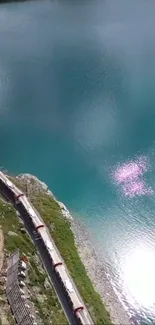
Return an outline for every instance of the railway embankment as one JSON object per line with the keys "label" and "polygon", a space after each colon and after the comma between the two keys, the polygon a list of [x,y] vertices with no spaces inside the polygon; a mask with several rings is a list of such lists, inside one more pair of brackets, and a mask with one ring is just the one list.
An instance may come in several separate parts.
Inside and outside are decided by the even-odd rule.
{"label": "railway embankment", "polygon": [[74,222],[74,219],[64,205],[64,204],[56,200],[56,199],[52,192],[48,189],[47,185],[39,180],[35,177],[31,175],[27,174],[23,174],[11,180],[25,193],[34,206],[39,212],[46,224],[56,245],[59,250],[78,289],[93,319],[95,324],[105,324],[109,325],[112,324],[109,313],[104,306],[100,296],[94,288],[92,282],[88,276],[87,272],[84,265],[81,260],[72,227]]}
{"label": "railway embankment", "polygon": [[[59,202],[48,188],[47,185],[34,176],[29,174],[22,174],[16,177],[9,177],[27,196],[36,209],[38,210],[45,222],[61,254],[64,259],[70,273],[73,278],[82,297],[93,319],[95,324],[130,324],[129,320],[110,284],[106,276],[106,270],[92,246],[92,244],[87,233],[83,227],[70,213],[66,208],[63,203]],[[12,207],[3,201],[0,201],[0,223],[3,229],[5,242],[5,248],[8,254],[18,247],[29,257],[30,263],[30,268],[29,285],[33,301],[40,317],[45,325],[53,323],[58,324],[67,324],[64,314],[54,291],[47,284],[48,280],[37,255],[35,248],[24,228]],[[14,234],[10,236],[8,234],[11,230]]]}

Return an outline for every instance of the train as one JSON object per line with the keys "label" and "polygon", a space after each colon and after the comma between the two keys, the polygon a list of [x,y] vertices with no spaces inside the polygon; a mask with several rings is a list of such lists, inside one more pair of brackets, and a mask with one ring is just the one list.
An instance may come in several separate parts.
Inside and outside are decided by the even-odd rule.
{"label": "train", "polygon": [[92,325],[94,324],[81,298],[71,277],[68,272],[63,260],[59,252],[54,243],[51,239],[46,226],[40,216],[29,201],[24,193],[20,190],[0,171],[0,184],[4,189],[3,196],[9,196],[5,198],[10,201],[18,211],[18,204],[22,205],[22,206],[28,214],[30,219],[33,224],[36,233],[41,239],[50,259],[52,268],[55,273],[57,278],[59,281],[60,287],[65,296],[69,306],[73,314],[77,324],[82,325]]}

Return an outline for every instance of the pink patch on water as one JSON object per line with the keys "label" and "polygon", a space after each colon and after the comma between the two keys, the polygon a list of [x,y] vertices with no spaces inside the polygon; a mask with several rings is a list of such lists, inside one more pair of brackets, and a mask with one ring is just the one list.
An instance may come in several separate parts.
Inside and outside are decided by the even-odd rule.
{"label": "pink patch on water", "polygon": [[145,183],[142,177],[145,172],[147,171],[149,166],[148,161],[146,157],[140,157],[134,161],[131,161],[123,164],[117,167],[115,171],[113,173],[113,177],[116,183],[122,185],[122,188],[125,195],[126,196],[134,197],[136,195],[140,196],[141,195],[146,195],[153,194],[153,190],[145,184]]}
{"label": "pink patch on water", "polygon": [[125,196],[135,197],[133,196],[137,195],[139,196],[143,195],[146,195],[153,194],[153,192],[151,188],[146,188],[146,186],[144,182],[145,181],[136,181],[132,183],[123,184],[123,189]]}
{"label": "pink patch on water", "polygon": [[148,163],[145,157],[141,157],[135,161],[131,161],[127,163],[125,163],[121,166],[117,167],[116,171],[114,173],[114,178],[116,181],[116,182],[120,183],[128,181],[131,181],[142,175],[147,171],[147,167]]}

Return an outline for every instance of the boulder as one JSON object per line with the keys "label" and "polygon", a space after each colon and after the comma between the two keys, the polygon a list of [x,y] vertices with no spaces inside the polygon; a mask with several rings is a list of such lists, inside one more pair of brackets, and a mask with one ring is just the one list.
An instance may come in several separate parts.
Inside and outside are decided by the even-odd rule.
{"label": "boulder", "polygon": [[14,232],[10,231],[6,234],[8,234],[8,236],[19,236]]}
{"label": "boulder", "polygon": [[44,286],[46,290],[51,288],[50,282],[49,282],[48,278],[45,278],[44,285]]}

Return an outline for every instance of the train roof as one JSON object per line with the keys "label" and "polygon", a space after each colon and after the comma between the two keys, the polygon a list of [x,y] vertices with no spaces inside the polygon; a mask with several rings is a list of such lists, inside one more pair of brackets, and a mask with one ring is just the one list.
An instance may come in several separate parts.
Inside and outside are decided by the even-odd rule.
{"label": "train roof", "polygon": [[49,249],[52,250],[53,250],[53,246],[52,243],[48,240],[46,240],[46,244]]}
{"label": "train roof", "polygon": [[65,282],[66,287],[69,292],[73,292],[74,290],[71,282],[68,278]]}
{"label": "train roof", "polygon": [[6,180],[6,182],[9,187],[13,187],[13,185],[11,181],[10,180]]}

